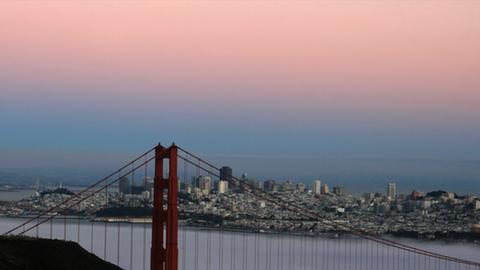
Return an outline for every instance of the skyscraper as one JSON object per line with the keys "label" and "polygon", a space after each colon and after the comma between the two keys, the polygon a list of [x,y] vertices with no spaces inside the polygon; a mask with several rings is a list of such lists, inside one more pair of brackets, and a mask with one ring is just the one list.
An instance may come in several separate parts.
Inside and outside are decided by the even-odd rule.
{"label": "skyscraper", "polygon": [[218,188],[217,186],[218,194],[222,194],[227,192],[228,190],[228,183],[227,181],[219,180],[218,183]]}
{"label": "skyscraper", "polygon": [[143,182],[144,190],[149,191],[154,188],[154,182],[152,178],[148,177],[144,177],[143,180]]}
{"label": "skyscraper", "polygon": [[319,180],[315,180],[313,186],[313,190],[314,194],[318,195],[321,194],[321,181]]}
{"label": "skyscraper", "polygon": [[223,166],[220,170],[220,180],[231,181],[233,176],[233,172],[231,167],[225,166]]}
{"label": "skyscraper", "polygon": [[297,187],[297,191],[301,192],[305,192],[305,185],[303,183],[299,183],[295,186]]}
{"label": "skyscraper", "polygon": [[327,184],[324,184],[321,191],[322,194],[328,194],[329,192],[329,188]]}
{"label": "skyscraper", "polygon": [[388,183],[387,192],[387,197],[393,200],[394,199],[396,198],[396,183],[392,182],[390,183]]}
{"label": "skyscraper", "polygon": [[127,177],[121,177],[119,181],[119,193],[126,194],[130,194],[131,192],[131,186]]}
{"label": "skyscraper", "polygon": [[345,189],[344,187],[336,186],[338,187],[333,187],[333,193],[336,195],[340,196],[344,196],[345,194]]}
{"label": "skyscraper", "polygon": [[266,180],[268,181],[264,181],[263,186],[264,190],[268,192],[272,192],[274,189],[275,183],[276,185],[275,180]]}
{"label": "skyscraper", "polygon": [[198,180],[198,188],[205,194],[209,194],[212,188],[212,178],[209,176],[199,176],[197,182]]}

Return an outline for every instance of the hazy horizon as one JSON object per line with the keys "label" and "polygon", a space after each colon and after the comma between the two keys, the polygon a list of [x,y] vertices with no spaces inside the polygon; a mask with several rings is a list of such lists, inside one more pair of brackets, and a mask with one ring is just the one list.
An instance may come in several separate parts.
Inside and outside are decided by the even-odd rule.
{"label": "hazy horizon", "polygon": [[[409,193],[413,190],[431,191],[440,189],[458,192],[460,194],[473,194],[480,195],[480,161],[468,160],[403,159],[397,158],[333,158],[323,157],[251,156],[200,155],[218,166],[228,165],[232,167],[235,175],[239,176],[246,172],[249,177],[261,181],[272,179],[279,181],[291,180],[295,182],[302,182],[310,185],[314,179],[320,179],[331,187],[336,186],[345,186],[348,192],[357,195],[367,191],[378,192],[385,192],[387,182],[393,181],[397,183],[399,192]],[[135,154],[119,153],[75,153],[74,155],[50,151],[48,156],[41,150],[35,155],[25,156],[19,155],[15,157],[26,162],[16,163],[15,158],[0,156],[0,181],[5,181],[11,179],[22,179],[24,183],[32,183],[37,177],[42,181],[52,183],[86,184],[105,176],[118,167],[133,158]],[[11,166],[6,166],[9,161]]]}

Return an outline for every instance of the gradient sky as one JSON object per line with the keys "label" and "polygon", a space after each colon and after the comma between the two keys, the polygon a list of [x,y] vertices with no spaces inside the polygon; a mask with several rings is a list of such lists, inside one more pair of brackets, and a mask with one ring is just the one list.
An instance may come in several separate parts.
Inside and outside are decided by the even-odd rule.
{"label": "gradient sky", "polygon": [[11,155],[33,151],[37,153],[56,151],[64,153],[85,152],[140,152],[158,142],[175,142],[200,153],[236,156],[365,157],[461,159],[480,159],[480,1],[144,1],[0,1],[0,153]]}

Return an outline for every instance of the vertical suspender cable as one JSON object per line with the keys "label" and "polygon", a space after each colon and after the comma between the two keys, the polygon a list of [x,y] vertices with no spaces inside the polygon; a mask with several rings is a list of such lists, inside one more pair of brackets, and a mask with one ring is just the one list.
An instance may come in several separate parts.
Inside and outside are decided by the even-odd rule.
{"label": "vertical suspender cable", "polygon": [[336,270],[337,270],[337,252],[338,238],[336,233],[335,236],[333,240],[333,259],[332,257],[333,269]]}
{"label": "vertical suspender cable", "polygon": [[80,244],[80,216],[78,216],[77,219],[77,243]]}
{"label": "vertical suspender cable", "polygon": [[[185,221],[182,232],[182,257],[181,255],[182,261],[182,270],[186,270],[186,254],[187,248],[186,250],[187,241],[186,237],[187,223],[186,224],[187,220],[186,212],[184,212],[184,217]],[[188,164],[185,160],[183,161],[184,165],[184,198],[187,198],[188,178],[188,173],[189,167],[188,169]],[[184,199],[183,204],[183,209],[186,209],[187,205],[187,203],[186,199]],[[220,267],[219,270],[221,269]]]}
{"label": "vertical suspender cable", "polygon": [[315,266],[316,258],[317,248],[316,243],[316,239],[315,235],[310,238],[311,240],[311,264],[310,262],[311,267],[308,268],[308,269],[316,267]]}
{"label": "vertical suspender cable", "polygon": [[277,246],[277,269],[283,270],[282,250],[283,248],[283,238],[280,231],[278,231],[277,234],[278,240],[279,242]]}
{"label": "vertical suspender cable", "polygon": [[[144,208],[143,227],[143,242],[142,249],[143,254],[142,263],[142,270],[146,270],[146,241],[146,235],[147,215],[148,215],[146,210],[148,205],[147,202],[144,202]],[[148,178],[148,168],[147,155],[145,155],[144,166],[144,187],[145,189],[150,186],[147,184]],[[149,194],[152,190],[146,190]]]}
{"label": "vertical suspender cable", "polygon": [[[120,261],[120,235],[120,226],[121,224],[119,220],[117,222],[117,252],[116,265],[119,266],[120,264],[119,259]],[[120,178],[121,173],[121,169],[118,173],[118,178]]]}
{"label": "vertical suspender cable", "polygon": [[371,241],[370,245],[371,251],[371,268],[372,270],[375,266],[376,268],[377,262],[377,258],[375,256],[375,249],[374,249],[376,242],[372,241]]}
{"label": "vertical suspender cable", "polygon": [[365,269],[368,270],[370,270],[371,265],[370,264],[370,259],[369,248],[370,242],[367,238],[367,240],[365,240],[365,253],[366,265]]}
{"label": "vertical suspender cable", "polygon": [[322,242],[322,247],[323,245],[322,252],[322,262],[323,268],[321,269],[329,269],[328,260],[328,255],[326,245],[327,247],[327,241],[326,234],[325,234],[321,237],[323,237]]}
{"label": "vertical suspender cable", "polygon": [[298,236],[299,235],[292,235],[293,242],[292,253],[292,266],[293,268],[291,269],[297,269],[296,261],[295,258],[296,260],[296,255],[297,251],[296,248],[296,244]]}
{"label": "vertical suspender cable", "polygon": [[[258,267],[258,255],[259,257],[258,250],[258,224],[257,215],[258,211],[257,207],[255,207],[256,211],[255,212],[255,222],[254,241],[254,270],[259,270]],[[258,202],[254,202],[256,203],[257,206],[258,204]]]}
{"label": "vertical suspender cable", "polygon": [[219,262],[219,269],[223,269],[224,253],[223,251],[224,247],[224,233],[222,231],[222,227],[220,227],[219,230],[219,244],[218,242],[219,250],[219,258],[218,256]]}
{"label": "vertical suspender cable", "polygon": [[424,267],[423,265],[424,269],[427,269],[427,258],[425,257],[423,257],[424,261],[423,259]]}
{"label": "vertical suspender cable", "polygon": [[65,212],[64,214],[64,241],[66,241],[67,231],[67,218]]}
{"label": "vertical suspender cable", "polygon": [[287,266],[288,266],[287,270],[291,270],[292,268],[291,259],[292,245],[292,241],[290,233],[292,232],[288,232],[286,235],[287,239],[287,254],[289,254],[285,257],[289,258],[287,260]]}
{"label": "vertical suspender cable", "polygon": [[118,267],[120,264],[120,236],[121,238],[120,230],[121,224],[119,220],[117,223],[117,263],[116,263]]}
{"label": "vertical suspender cable", "polygon": [[[206,250],[206,268],[207,270],[211,270],[211,247],[212,245],[211,240],[212,242],[211,234],[211,230],[209,229],[207,229],[206,234],[207,239],[206,240],[207,249]],[[215,179],[213,178],[212,178],[210,174],[209,176],[211,177],[210,179]]]}
{"label": "vertical suspender cable", "polygon": [[[195,229],[194,234],[194,238],[195,244],[194,242],[195,247],[194,262],[194,270],[198,270],[198,264],[199,256],[198,251],[199,253],[198,246],[199,235],[198,229]],[[202,161],[198,160],[198,166],[196,169],[195,181],[195,185],[196,189],[199,181],[198,180],[198,179],[200,175],[200,168],[201,162]]]}
{"label": "vertical suspender cable", "polygon": [[347,262],[350,256],[349,255],[347,251],[348,243],[349,239],[347,234],[345,232],[342,239],[343,245],[344,243],[343,256],[344,258],[342,262],[343,268],[344,269],[346,269],[347,264],[348,266]]}
{"label": "vertical suspender cable", "polygon": [[247,240],[246,237],[247,235],[246,228],[245,225],[242,232],[242,261],[241,268],[242,270],[246,270],[247,268],[247,256],[248,256],[246,244],[247,244]]}
{"label": "vertical suspender cable", "polygon": [[314,262],[313,267],[314,269],[318,269],[318,264],[319,250],[318,245],[319,247],[319,241],[318,234],[314,234],[316,235],[313,237],[315,247],[314,258]]}
{"label": "vertical suspender cable", "polygon": [[[107,254],[107,221],[108,220],[104,219],[104,248],[103,259],[106,260]],[[105,209],[109,208],[108,207],[108,184],[105,189]]]}
{"label": "vertical suspender cable", "polygon": [[283,253],[285,249],[284,250],[285,244],[284,245],[285,239],[284,235],[281,234],[281,231],[279,231],[278,234],[279,240],[280,242],[278,248],[278,257],[280,257],[276,260],[278,260],[277,266],[278,265],[277,269],[284,270],[284,257],[286,257]]}
{"label": "vertical suspender cable", "polygon": [[236,238],[236,233],[234,230],[232,235],[233,237],[233,245],[232,243],[233,251],[233,270],[236,270],[236,258],[237,252],[236,247],[237,249],[236,244],[237,246],[236,240],[237,236]]}
{"label": "vertical suspender cable", "polygon": [[91,234],[90,238],[91,242],[90,249],[91,253],[93,253],[93,246],[94,236],[93,238],[94,234],[93,236],[94,232],[94,222],[92,219],[91,224]]}
{"label": "vertical suspender cable", "polygon": [[349,258],[348,269],[353,269],[353,265],[352,261],[353,257],[353,247],[354,243],[353,239],[353,235],[349,234],[348,236],[349,240]]}
{"label": "vertical suspender cable", "polygon": [[134,233],[134,229],[133,222],[130,222],[130,270],[133,270],[133,246],[134,240],[133,242]]}
{"label": "vertical suspender cable", "polygon": [[[134,237],[133,230],[133,223],[131,220],[130,225],[130,270],[133,270],[133,235]],[[135,185],[135,177],[134,162],[132,165],[132,174],[131,181],[132,179],[131,190],[132,194],[134,193]]]}
{"label": "vertical suspender cable", "polygon": [[306,269],[307,261],[307,239],[306,234],[303,230],[302,233],[299,237],[300,245],[299,249],[300,253],[298,256],[299,260],[299,265],[301,268],[302,269]]}
{"label": "vertical suspender cable", "polygon": [[207,270],[211,270],[211,254],[212,242],[211,244],[212,238],[212,231],[209,229],[207,229],[206,234],[207,239],[206,240],[207,244],[206,255],[207,256],[206,261],[206,268]]}
{"label": "vertical suspender cable", "polygon": [[269,236],[267,234],[266,237],[266,244],[267,252],[266,265],[266,269],[268,270],[272,269],[270,268],[271,262],[271,255],[272,257],[271,248],[271,240]]}
{"label": "vertical suspender cable", "polygon": [[146,270],[146,247],[147,243],[146,238],[146,231],[147,223],[146,221],[147,217],[144,217],[143,224],[143,243],[142,247],[143,251],[142,265],[142,269],[145,270]]}
{"label": "vertical suspender cable", "polygon": [[231,234],[231,253],[230,270],[234,270],[235,260],[235,236],[234,231],[231,231],[230,236]]}
{"label": "vertical suspender cable", "polygon": [[194,239],[194,269],[197,270],[198,270],[198,266],[199,256],[198,251],[199,253],[198,247],[199,249],[198,241],[199,243],[198,227],[196,230],[195,228]]}
{"label": "vertical suspender cable", "polygon": [[247,270],[248,257],[247,242],[247,230],[246,225],[243,229],[242,236],[242,270]]}

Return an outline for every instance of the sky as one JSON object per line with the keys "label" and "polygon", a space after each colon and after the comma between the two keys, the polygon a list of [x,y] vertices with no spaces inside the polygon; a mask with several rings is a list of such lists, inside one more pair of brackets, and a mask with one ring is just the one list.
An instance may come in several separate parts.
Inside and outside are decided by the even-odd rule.
{"label": "sky", "polygon": [[99,157],[141,152],[159,142],[166,144],[174,142],[203,155],[250,158],[280,157],[349,159],[354,158],[480,160],[480,15],[480,1],[0,1],[0,162],[0,168],[51,165],[73,166],[78,160],[71,155],[84,157],[83,161],[102,165]]}

